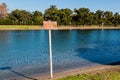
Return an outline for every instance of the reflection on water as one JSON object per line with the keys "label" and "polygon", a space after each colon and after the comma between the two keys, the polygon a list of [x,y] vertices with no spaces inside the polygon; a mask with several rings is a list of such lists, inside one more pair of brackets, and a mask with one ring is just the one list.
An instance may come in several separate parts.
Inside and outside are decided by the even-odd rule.
{"label": "reflection on water", "polygon": [[[120,34],[119,36],[120,30],[70,30],[72,31],[66,30],[55,30],[57,31],[52,31],[52,35],[53,53],[53,61],[54,71],[58,71],[65,70],[78,67],[80,68],[89,66],[106,64],[118,61],[120,61],[120,53],[119,55],[120,49]],[[49,71],[49,57],[48,38],[48,31],[44,30],[36,31],[32,30],[30,31],[0,31],[0,69],[7,66],[12,67],[12,70],[25,76],[29,76],[33,74],[44,73],[48,73]],[[14,77],[17,77],[22,78],[22,77],[14,73],[12,73],[8,70],[0,70],[0,79],[6,80],[9,79],[14,79]]]}

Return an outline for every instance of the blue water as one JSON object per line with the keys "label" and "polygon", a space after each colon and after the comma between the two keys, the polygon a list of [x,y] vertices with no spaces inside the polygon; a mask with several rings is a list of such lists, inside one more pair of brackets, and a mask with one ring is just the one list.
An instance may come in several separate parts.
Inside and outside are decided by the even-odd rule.
{"label": "blue water", "polygon": [[[53,64],[54,72],[59,71],[61,71],[76,68],[81,68],[86,67],[106,64],[120,61],[120,30],[54,30],[56,31],[52,31],[52,36],[53,56]],[[48,31],[44,30],[36,31],[33,30],[29,31],[0,31],[0,80],[9,80],[16,79],[16,77],[23,78],[30,78],[31,75],[40,74],[44,74],[49,73],[49,58]]]}

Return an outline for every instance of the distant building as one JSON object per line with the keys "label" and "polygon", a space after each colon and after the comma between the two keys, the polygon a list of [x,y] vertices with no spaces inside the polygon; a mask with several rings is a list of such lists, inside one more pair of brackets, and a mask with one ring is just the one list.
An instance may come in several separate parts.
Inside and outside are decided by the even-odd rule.
{"label": "distant building", "polygon": [[0,18],[6,18],[7,16],[7,6],[4,2],[3,4],[0,4]]}

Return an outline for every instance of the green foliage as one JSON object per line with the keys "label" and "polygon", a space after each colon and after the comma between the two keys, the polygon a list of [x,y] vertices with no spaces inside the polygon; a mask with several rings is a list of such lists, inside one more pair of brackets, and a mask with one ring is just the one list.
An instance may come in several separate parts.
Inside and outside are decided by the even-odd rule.
{"label": "green foliage", "polygon": [[105,23],[108,25],[112,24],[113,14],[113,13],[109,11],[105,11],[107,12],[104,12]]}
{"label": "green foliage", "polygon": [[69,76],[65,78],[59,79],[57,80],[120,80],[120,72],[105,72],[107,73],[95,74],[82,74],[74,76]]}
{"label": "green foliage", "polygon": [[32,24],[41,25],[43,21],[43,16],[41,12],[37,11],[35,11],[34,13],[33,11],[32,20]]}
{"label": "green foliage", "polygon": [[0,24],[4,24],[5,25],[9,24],[18,25],[16,24],[25,25],[42,25],[42,24],[44,20],[48,20],[57,21],[58,25],[84,25],[82,26],[87,25],[99,25],[103,24],[107,25],[111,25],[118,26],[116,25],[120,24],[120,14],[118,13],[113,14],[112,12],[108,11],[97,10],[96,12],[92,12],[87,8],[82,8],[76,9],[75,7],[74,11],[71,10],[67,8],[63,9],[58,9],[55,5],[51,5],[50,8],[46,9],[43,15],[40,11],[37,11],[31,12],[24,10],[19,10],[17,9],[8,14],[8,17],[6,19],[0,18]]}
{"label": "green foliage", "polygon": [[22,24],[20,25],[26,24],[27,21],[31,19],[30,12],[24,10],[20,10],[16,9],[17,10],[12,11],[10,15],[9,13],[9,18],[12,22],[14,24]]}
{"label": "green foliage", "polygon": [[100,24],[104,22],[104,11],[98,10],[97,10],[95,14],[97,15],[95,16],[97,21],[97,24]]}
{"label": "green foliage", "polygon": [[58,21],[59,17],[58,14],[59,12],[55,5],[51,5],[51,7],[45,10],[44,19],[45,20],[47,20]]}
{"label": "green foliage", "polygon": [[60,23],[60,25],[67,25],[71,24],[72,16],[71,18],[72,11],[70,9],[66,8],[67,9],[63,9],[59,10]]}
{"label": "green foliage", "polygon": [[73,10],[75,11],[76,14],[77,12],[76,19],[79,23],[78,24],[84,25],[89,23],[89,14],[90,10],[87,8],[79,8],[81,9],[77,9]]}
{"label": "green foliage", "polygon": [[4,24],[8,25],[11,25],[12,24],[11,20],[7,19],[0,19],[0,25],[6,25]]}

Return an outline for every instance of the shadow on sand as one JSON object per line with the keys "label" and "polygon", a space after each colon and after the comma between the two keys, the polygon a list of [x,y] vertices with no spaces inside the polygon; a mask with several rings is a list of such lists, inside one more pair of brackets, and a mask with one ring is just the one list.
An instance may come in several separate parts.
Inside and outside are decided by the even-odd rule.
{"label": "shadow on sand", "polygon": [[[8,67],[1,67],[0,70],[7,70],[13,73],[25,78],[33,80],[38,80],[24,75],[20,73],[13,70],[12,71],[12,67],[6,66]],[[16,79],[15,78],[15,80],[16,80]]]}

